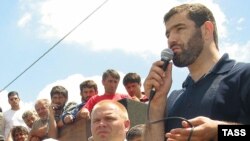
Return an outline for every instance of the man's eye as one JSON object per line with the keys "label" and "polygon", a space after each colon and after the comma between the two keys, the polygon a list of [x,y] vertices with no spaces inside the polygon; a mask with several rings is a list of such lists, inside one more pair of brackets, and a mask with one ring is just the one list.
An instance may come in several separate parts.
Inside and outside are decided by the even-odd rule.
{"label": "man's eye", "polygon": [[181,29],[185,29],[182,27],[178,27],[177,30],[178,31],[183,30]]}
{"label": "man's eye", "polygon": [[100,121],[99,119],[95,119],[97,120],[93,120],[93,123],[96,123]]}
{"label": "man's eye", "polygon": [[112,121],[116,119],[112,117],[111,117],[107,117],[106,120],[108,121]]}
{"label": "man's eye", "polygon": [[169,34],[166,34],[167,40],[169,38]]}

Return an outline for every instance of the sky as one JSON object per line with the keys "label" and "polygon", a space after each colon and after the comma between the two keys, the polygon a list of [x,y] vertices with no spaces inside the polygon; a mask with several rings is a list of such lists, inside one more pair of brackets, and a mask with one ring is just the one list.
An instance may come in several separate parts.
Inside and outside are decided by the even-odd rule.
{"label": "sky", "polygon": [[[27,107],[32,107],[35,101],[40,98],[50,98],[49,94],[52,87],[56,85],[63,85],[69,92],[69,101],[73,101],[80,102],[79,85],[83,80],[92,79],[98,84],[99,94],[103,93],[103,87],[101,83],[101,77],[103,72],[108,69],[116,69],[122,77],[118,87],[117,92],[122,93],[126,93],[122,81],[124,75],[129,72],[135,72],[145,79],[153,62],[159,60],[161,51],[167,47],[167,40],[165,36],[165,28],[163,22],[163,15],[172,7],[184,3],[191,3],[198,2],[207,6],[214,14],[218,28],[220,54],[229,53],[230,57],[238,61],[249,62],[250,58],[250,41],[249,36],[250,14],[248,14],[249,1],[221,0],[201,0],[197,1],[191,0],[108,0],[105,4],[49,52],[4,90],[0,92],[0,106],[5,111],[9,109],[7,97],[8,92],[15,90],[19,93],[21,100],[21,105]],[[0,88],[1,90],[12,81],[68,33],[106,0],[4,0],[0,0],[0,52],[1,56],[0,63],[1,67],[0,80]],[[182,83],[188,74],[187,69],[173,67],[173,82],[172,89],[177,89],[181,88]]]}

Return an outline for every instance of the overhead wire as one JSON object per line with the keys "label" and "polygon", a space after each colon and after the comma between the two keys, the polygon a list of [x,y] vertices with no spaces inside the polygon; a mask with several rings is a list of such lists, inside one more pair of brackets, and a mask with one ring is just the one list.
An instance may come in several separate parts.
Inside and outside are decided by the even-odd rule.
{"label": "overhead wire", "polygon": [[26,72],[32,67],[40,60],[46,55],[53,49],[68,36],[83,23],[97,11],[106,3],[109,1],[107,0],[106,0],[102,3],[95,9],[86,17],[78,24],[75,26],[66,34],[51,47],[36,60],[24,70],[11,81],[0,90],[0,93],[10,86],[13,83]]}

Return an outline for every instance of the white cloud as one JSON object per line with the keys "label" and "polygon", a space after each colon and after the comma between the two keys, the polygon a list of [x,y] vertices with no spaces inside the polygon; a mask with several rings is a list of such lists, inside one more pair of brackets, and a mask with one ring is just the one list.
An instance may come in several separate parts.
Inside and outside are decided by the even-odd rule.
{"label": "white cloud", "polygon": [[32,18],[32,17],[30,13],[25,13],[22,17],[18,22],[18,26],[22,28],[23,28],[29,23]]}
{"label": "white cloud", "polygon": [[[154,8],[155,7],[162,6],[160,3],[152,5],[153,1],[149,2],[141,1],[121,1],[117,0],[115,1],[108,1],[104,6],[85,22],[74,32],[65,40],[76,42],[83,44],[89,44],[93,50],[105,50],[120,49],[124,50],[128,52],[136,52],[144,50],[153,50],[158,53],[158,51],[167,46],[163,44],[166,42],[164,35],[164,28],[162,20],[163,12],[159,14],[160,9]],[[48,2],[43,4],[41,12],[42,16],[41,25],[48,28],[43,28],[42,34],[44,38],[48,38],[55,37],[59,38],[63,36],[67,32],[76,25],[103,1],[93,4],[93,1],[88,2],[84,1],[73,1],[76,3],[72,5],[71,1],[65,1],[59,5],[64,8],[64,4],[67,5],[68,11],[63,8],[51,8],[52,4]],[[155,37],[158,36],[156,41],[151,37]],[[80,4],[83,7],[79,7]]]}
{"label": "white cloud", "polygon": [[236,28],[239,32],[240,31],[244,29],[242,25],[245,21],[245,18],[242,17],[238,19]]}
{"label": "white cloud", "polygon": [[250,49],[250,41],[249,41],[245,44],[241,44],[233,43],[235,44],[229,43],[224,43],[222,44],[222,48],[220,49],[222,53],[227,53],[231,56],[229,57],[232,58],[238,60],[236,61],[249,62],[250,58],[249,53],[248,53]]}
{"label": "white cloud", "polygon": [[245,20],[246,19],[242,17],[240,18],[239,19],[237,22],[239,24],[243,23]]}
{"label": "white cloud", "polygon": [[244,29],[240,26],[238,26],[237,25],[236,30],[240,31]]}
{"label": "white cloud", "polygon": [[[65,40],[69,42],[75,42],[87,45],[92,49],[97,51],[104,50],[120,49],[129,53],[135,53],[139,52],[144,55],[153,53],[158,55],[161,50],[167,47],[167,41],[165,37],[165,28],[163,22],[163,15],[172,7],[180,3],[179,1],[153,0],[144,1],[146,0],[110,0],[99,10],[86,21],[75,31],[68,37]],[[40,36],[46,39],[59,39],[67,33],[85,17],[93,11],[93,10],[105,0],[52,0],[54,1],[43,1],[39,3],[33,0],[32,6],[37,8],[33,12],[39,13],[35,15],[41,15],[35,19],[40,19]],[[225,26],[225,16],[218,5],[210,1],[197,1],[205,4],[212,9],[217,20],[220,37],[226,37],[227,33]],[[30,2],[24,4],[30,4]]]}

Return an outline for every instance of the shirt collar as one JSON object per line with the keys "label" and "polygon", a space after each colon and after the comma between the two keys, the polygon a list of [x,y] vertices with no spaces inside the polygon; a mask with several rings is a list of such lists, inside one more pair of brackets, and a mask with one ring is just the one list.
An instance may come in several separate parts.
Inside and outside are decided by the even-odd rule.
{"label": "shirt collar", "polygon": [[212,73],[219,74],[225,73],[231,70],[232,68],[235,64],[235,60],[233,60],[229,59],[229,55],[227,53],[223,55],[211,71]]}
{"label": "shirt collar", "polygon": [[[235,60],[233,60],[229,59],[229,56],[226,52],[219,60],[215,65],[211,71],[208,73],[212,73],[216,75],[222,74],[227,72],[231,70],[235,64]],[[186,79],[183,83],[182,86],[183,88],[187,86],[190,81],[193,81],[191,77],[190,76],[189,74]]]}

